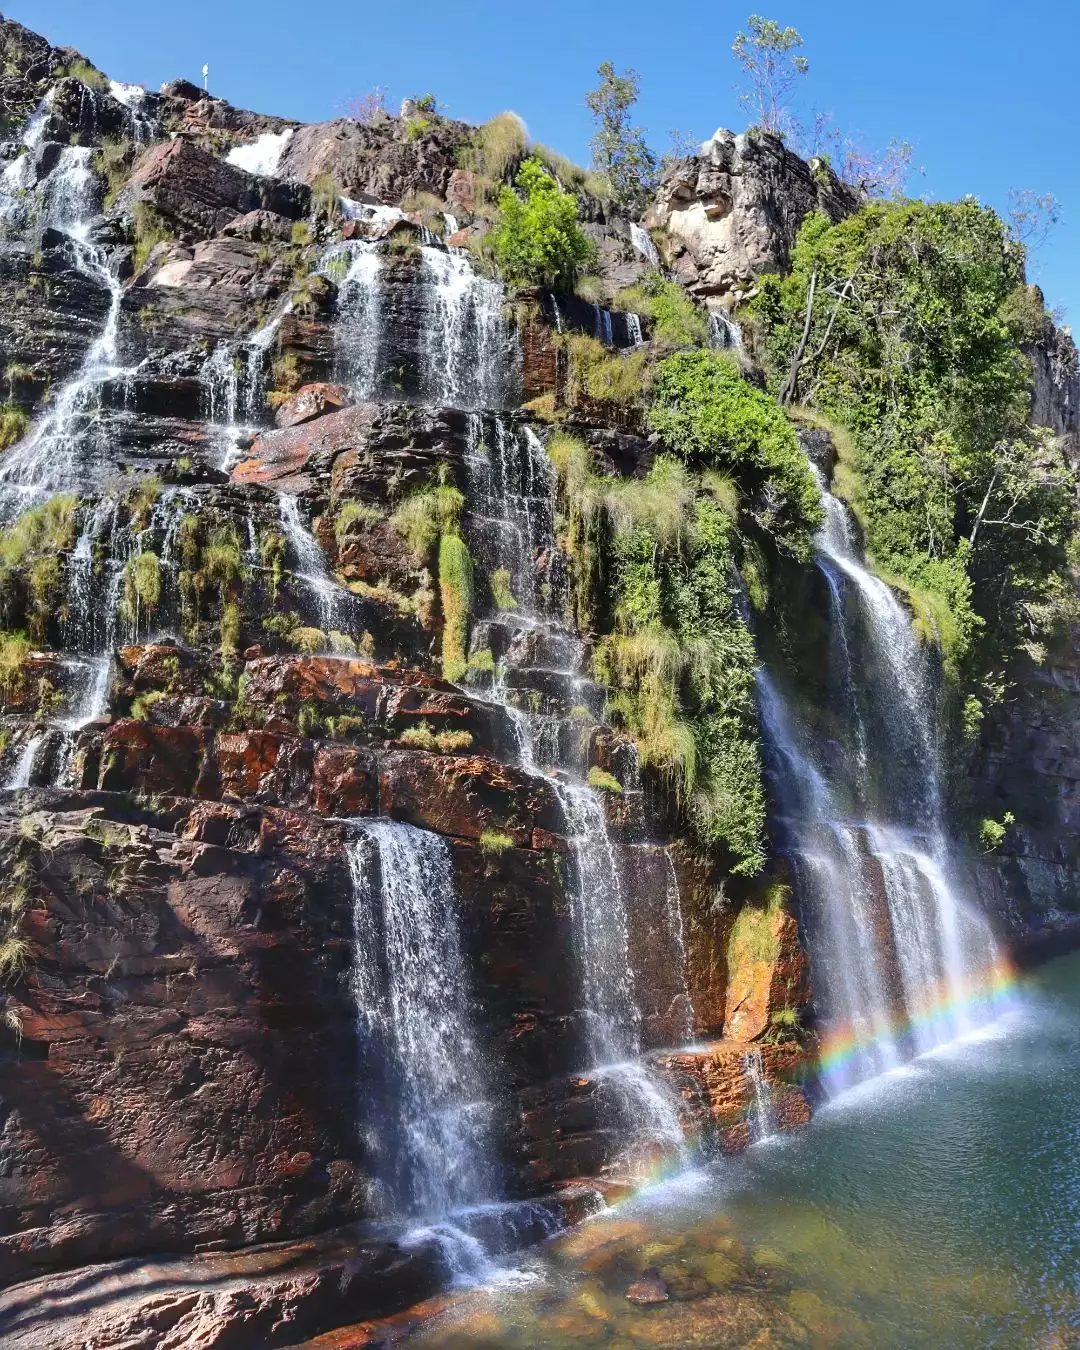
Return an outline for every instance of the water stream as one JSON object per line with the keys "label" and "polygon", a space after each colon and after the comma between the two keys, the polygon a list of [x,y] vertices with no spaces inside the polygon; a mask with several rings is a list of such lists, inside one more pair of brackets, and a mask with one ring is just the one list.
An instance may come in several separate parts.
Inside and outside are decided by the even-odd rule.
{"label": "water stream", "polygon": [[806,916],[820,1013],[825,1025],[824,1073],[827,1086],[835,1092],[894,1067],[911,1056],[959,1036],[989,1015],[980,991],[997,965],[996,947],[986,919],[966,899],[949,836],[941,795],[936,728],[937,705],[932,667],[897,596],[862,562],[846,507],[823,487],[827,521],[817,540],[817,562],[831,593],[830,678],[843,748],[798,717],[769,671],[758,672],[759,707],[772,762],[779,823],[794,864]]}

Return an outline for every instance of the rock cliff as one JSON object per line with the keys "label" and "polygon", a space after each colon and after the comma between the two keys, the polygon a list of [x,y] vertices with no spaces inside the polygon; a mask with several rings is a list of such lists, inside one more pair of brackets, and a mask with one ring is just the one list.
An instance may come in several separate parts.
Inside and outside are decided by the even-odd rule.
{"label": "rock cliff", "polygon": [[[488,1209],[470,1219],[491,1252],[532,1241],[616,1196],[690,1136],[717,1153],[747,1147],[764,1083],[778,1129],[810,1118],[813,1035],[799,1025],[814,992],[786,863],[774,858],[763,883],[733,875],[730,857],[684,839],[672,784],[641,764],[589,663],[598,636],[571,623],[564,532],[544,443],[553,419],[582,439],[610,479],[643,478],[658,449],[637,420],[569,387],[565,338],[588,333],[610,354],[648,340],[639,316],[535,289],[508,296],[447,241],[472,238],[476,184],[463,164],[474,130],[444,118],[337,119],[308,127],[235,108],[181,81],[154,94],[114,85],[80,57],[0,20],[3,168],[0,172],[0,345],[9,392],[0,473],[3,742],[0,758],[0,1271],[17,1344],[161,1345],[283,1345],[430,1298],[461,1270],[462,1246],[402,1236],[402,1171],[431,1141],[410,1136],[409,1093],[431,1086],[426,1061],[400,1083],[371,1047],[400,1031],[453,1023],[454,1074],[440,1080],[463,1154],[483,1125]],[[824,165],[807,166],[774,139],[722,133],[668,173],[651,213],[665,262],[694,297],[730,307],[786,261],[800,222],[814,208],[839,218],[858,204]],[[1047,788],[1046,827],[996,873],[1000,907],[1021,927],[1070,904],[1080,767],[1069,673],[1054,678],[1060,720],[1020,707],[987,744],[987,775],[1031,765]],[[648,262],[617,213],[582,197],[608,295],[640,278]],[[1075,432],[1075,354],[1054,336],[1040,350],[1036,418],[1062,435]],[[89,1325],[78,1299],[84,1277],[101,1292]],[[410,866],[430,884],[406,895]]]}

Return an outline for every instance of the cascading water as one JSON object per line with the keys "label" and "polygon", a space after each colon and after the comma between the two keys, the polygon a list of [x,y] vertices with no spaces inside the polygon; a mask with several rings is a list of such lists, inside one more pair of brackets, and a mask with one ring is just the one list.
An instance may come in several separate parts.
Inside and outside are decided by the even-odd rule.
{"label": "cascading water", "polygon": [[346,598],[352,598],[330,575],[324,552],[315,537],[303,522],[297,497],[283,491],[279,496],[279,513],[283,530],[295,556],[296,564],[294,575],[305,584],[312,598],[321,629],[327,633],[342,627],[341,609]]}
{"label": "cascading water", "polygon": [[221,447],[218,468],[224,472],[230,471],[242,454],[244,446],[256,430],[263,413],[267,354],[279,326],[291,307],[291,301],[286,301],[262,326],[247,338],[236,341],[219,341],[203,366],[201,375],[207,421],[218,430]]}
{"label": "cascading water", "polygon": [[497,1205],[498,1168],[493,1158],[487,1076],[473,1028],[469,972],[462,942],[451,850],[444,839],[430,832],[386,819],[361,822],[359,838],[348,849],[354,896],[354,962],[352,984],[356,1007],[358,1043],[365,1081],[382,1083],[385,1097],[374,1112],[367,1110],[365,1132],[389,1212],[426,1224],[414,1237],[435,1235],[456,1276],[475,1279],[491,1272],[482,1244],[464,1226]]}
{"label": "cascading water", "polygon": [[503,313],[504,289],[499,283],[478,276],[464,251],[421,247],[421,280],[427,294],[420,376],[422,398],[432,405],[467,409],[500,408],[507,403],[511,358],[510,341]]}
{"label": "cascading water", "polygon": [[[569,846],[568,891],[571,900],[581,976],[586,1052],[593,1075],[607,1087],[615,1104],[624,1152],[619,1165],[631,1171],[656,1150],[682,1155],[686,1144],[675,1107],[665,1089],[640,1060],[642,1022],[630,957],[629,916],[619,862],[599,796],[583,780],[580,726],[570,716],[520,706],[510,674],[515,659],[561,683],[570,702],[582,704],[588,682],[582,672],[584,645],[579,637],[549,615],[555,595],[555,475],[544,446],[530,426],[515,433],[496,417],[492,448],[482,444],[481,419],[474,418],[467,462],[472,525],[485,561],[509,576],[513,607],[498,610],[492,621],[512,634],[493,686],[493,697],[505,707],[513,726],[521,768],[547,777],[561,806]],[[538,579],[542,559],[546,569],[542,584]]]}
{"label": "cascading water", "polygon": [[660,260],[656,245],[646,229],[639,224],[631,223],[630,228],[631,241],[636,250],[655,268],[660,267]]}
{"label": "cascading water", "polygon": [[740,325],[723,309],[712,309],[709,314],[709,345],[715,349],[732,349],[742,352],[743,346],[742,331]]}
{"label": "cascading water", "polygon": [[817,737],[795,719],[767,671],[758,675],[759,706],[775,768],[777,806],[809,917],[810,941],[826,1030],[825,1079],[830,1090],[841,1090],[965,1032],[987,1011],[973,1006],[976,993],[998,958],[987,922],[965,900],[956,878],[941,797],[932,672],[908,616],[891,589],[867,570],[859,555],[847,509],[822,486],[827,521],[817,540],[817,561],[831,595],[830,686],[846,741],[839,755],[834,738]]}
{"label": "cascading water", "polygon": [[340,281],[334,335],[335,366],[337,378],[349,387],[358,398],[364,400],[378,397],[382,387],[380,359],[382,349],[383,297],[381,282],[382,257],[377,244],[366,241],[354,241],[324,258],[323,271],[340,268],[343,260],[347,269]]}
{"label": "cascading water", "polygon": [[747,1120],[752,1143],[762,1142],[774,1133],[773,1110],[771,1091],[765,1075],[761,1049],[754,1048],[743,1057],[743,1071],[750,1088],[751,1099]]}
{"label": "cascading water", "polygon": [[226,163],[256,176],[271,177],[275,175],[281,159],[293,135],[293,128],[287,128],[278,133],[265,132],[254,141],[233,147],[226,156]]}

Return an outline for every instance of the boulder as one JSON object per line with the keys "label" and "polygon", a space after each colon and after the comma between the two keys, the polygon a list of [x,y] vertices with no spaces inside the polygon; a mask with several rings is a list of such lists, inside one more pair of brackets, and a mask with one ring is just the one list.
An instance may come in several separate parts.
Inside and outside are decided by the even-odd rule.
{"label": "boulder", "polygon": [[218,233],[239,214],[263,209],[295,221],[308,214],[310,194],[303,186],[248,174],[186,140],[177,139],[154,146],[142,157],[116,201],[121,210],[143,202],[184,228],[204,238]]}
{"label": "boulder", "polygon": [[290,428],[313,420],[327,413],[339,411],[353,401],[348,389],[343,385],[320,382],[304,385],[277,408],[275,421],[278,428]]}
{"label": "boulder", "polygon": [[786,268],[801,222],[814,210],[824,211],[834,222],[854,212],[861,202],[857,194],[839,180],[823,159],[807,163],[789,150],[778,136],[757,132],[737,135],[720,128],[697,155],[678,161],[663,175],[655,201],[644,218],[646,228],[661,227],[670,236],[670,263],[680,281],[699,297],[713,299],[730,308],[754,293],[757,276]]}

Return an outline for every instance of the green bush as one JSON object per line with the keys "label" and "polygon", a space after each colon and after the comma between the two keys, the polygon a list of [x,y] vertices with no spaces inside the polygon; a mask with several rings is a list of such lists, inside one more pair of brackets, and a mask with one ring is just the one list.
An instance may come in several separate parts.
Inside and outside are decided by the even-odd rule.
{"label": "green bush", "polygon": [[7,403],[0,406],[0,451],[6,450],[23,438],[29,429],[30,424],[28,416],[21,408],[14,404]]}
{"label": "green bush", "polygon": [[648,420],[667,445],[689,463],[734,472],[745,494],[745,509],[756,525],[775,540],[776,545],[802,559],[809,558],[811,537],[823,520],[820,492],[793,429],[773,400],[742,378],[728,358],[711,351],[673,354],[658,366],[654,384],[654,399]]}
{"label": "green bush", "polygon": [[543,285],[572,290],[579,273],[591,263],[595,255],[595,247],[578,222],[578,206],[575,198],[563,190],[535,156],[523,161],[516,180],[517,192],[505,187],[499,196],[497,218],[490,238],[496,261],[506,279],[515,283]]}
{"label": "green bush", "polygon": [[706,346],[708,341],[709,324],[707,315],[677,282],[666,280],[658,270],[650,269],[638,284],[618,293],[614,301],[619,308],[640,314],[648,318],[652,325],[650,337],[653,345],[673,350]]}
{"label": "green bush", "polygon": [[486,827],[482,832],[479,842],[481,850],[486,856],[493,857],[500,856],[514,847],[513,839],[510,835]]}
{"label": "green bush", "polygon": [[883,577],[908,589],[923,632],[941,643],[947,671],[973,690],[1018,660],[1043,660],[1048,642],[1064,639],[1077,610],[1067,551],[1076,529],[1075,476],[1052,439],[1028,427],[1032,369],[1023,347],[1047,329],[1039,293],[1024,283],[1024,251],[995,212],[969,198],[956,203],[873,203],[837,225],[815,213],[801,227],[788,277],[765,276],[753,308],[773,386],[843,425],[855,447],[836,483],[861,518],[872,563]]}

